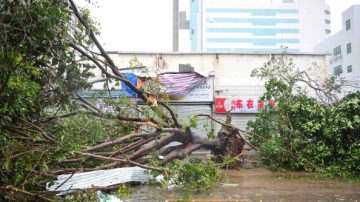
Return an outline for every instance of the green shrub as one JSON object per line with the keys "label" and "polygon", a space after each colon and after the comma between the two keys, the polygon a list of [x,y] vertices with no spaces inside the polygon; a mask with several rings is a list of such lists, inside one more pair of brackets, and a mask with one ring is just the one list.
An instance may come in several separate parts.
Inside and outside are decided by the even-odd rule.
{"label": "green shrub", "polygon": [[220,178],[219,166],[215,164],[211,161],[207,161],[206,163],[200,162],[202,163],[190,163],[178,160],[176,160],[167,165],[167,168],[170,172],[171,177],[173,177],[175,184],[184,186],[185,191],[197,192],[200,191],[209,191],[215,184]]}
{"label": "green shrub", "polygon": [[[326,173],[330,173],[335,176],[360,179],[360,154],[359,150],[360,140],[360,92],[352,93],[346,96],[341,100],[337,102],[330,98],[328,103],[321,102],[318,100],[309,96],[304,90],[293,87],[295,83],[307,79],[307,77],[299,77],[303,72],[295,71],[292,67],[293,63],[287,63],[285,59],[274,59],[258,70],[254,71],[254,75],[263,78],[268,79],[265,85],[266,91],[263,97],[264,100],[272,99],[276,100],[276,108],[272,108],[268,107],[257,114],[255,120],[248,123],[248,127],[254,134],[249,138],[260,146],[259,153],[263,164],[273,169],[283,169],[313,171]],[[329,79],[327,83],[319,86],[329,92],[335,91],[338,87],[334,79]],[[277,66],[289,66],[289,69]],[[329,93],[327,96],[331,97]]]}

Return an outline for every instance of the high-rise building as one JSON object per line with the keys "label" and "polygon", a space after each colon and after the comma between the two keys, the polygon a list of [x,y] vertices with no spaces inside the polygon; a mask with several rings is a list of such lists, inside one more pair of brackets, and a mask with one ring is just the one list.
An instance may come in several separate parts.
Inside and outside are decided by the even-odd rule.
{"label": "high-rise building", "polygon": [[[342,13],[342,30],[329,37],[316,46],[315,51],[318,52],[327,53],[331,54],[330,65],[331,69],[334,74],[340,74],[344,76],[360,75],[360,5],[354,5]],[[356,78],[359,79],[359,77]]]}
{"label": "high-rise building", "polygon": [[324,40],[330,33],[330,15],[329,6],[325,5],[325,0],[187,0],[180,0],[179,5],[178,47],[178,51],[206,52],[283,52],[282,47],[287,47],[287,52],[297,53],[300,52],[312,52],[316,44],[320,41]]}

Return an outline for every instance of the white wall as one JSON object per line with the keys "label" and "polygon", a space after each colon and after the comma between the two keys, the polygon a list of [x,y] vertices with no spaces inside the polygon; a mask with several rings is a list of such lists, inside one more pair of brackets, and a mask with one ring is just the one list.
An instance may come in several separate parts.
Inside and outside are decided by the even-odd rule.
{"label": "white wall", "polygon": [[[331,54],[331,68],[333,74],[334,72],[334,67],[341,65],[343,70],[342,76],[348,77],[346,76],[360,75],[360,5],[356,5],[351,7],[345,11],[342,15],[342,30],[322,42],[315,47],[315,52],[326,52]],[[339,45],[341,45],[341,55],[334,56],[333,49]],[[350,30],[346,30],[345,23],[350,18],[351,26]],[[349,55],[347,52],[346,45],[351,42],[351,52]],[[352,67],[352,72],[348,73],[347,68],[350,64]]]}
{"label": "white wall", "polygon": [[[179,64],[191,64],[196,72],[198,72],[206,76],[210,74],[215,75],[214,86],[215,91],[214,94],[215,97],[226,97],[239,96],[253,98],[262,96],[264,92],[264,87],[262,82],[249,76],[251,72],[254,68],[260,67],[271,58],[271,54],[244,54],[236,53],[226,54],[204,53],[134,53],[114,52],[110,54],[118,68],[124,68],[129,67],[129,61],[135,56],[146,66],[158,73],[163,72],[178,72]],[[306,70],[315,63],[321,66],[308,73],[326,76],[328,73],[329,56],[322,54],[291,54],[287,56],[293,59],[293,61],[299,69]],[[233,114],[233,124],[241,129],[245,129],[247,121],[255,118],[255,114]],[[224,114],[215,114],[215,118],[225,119]],[[217,130],[220,128],[217,125]]]}
{"label": "white wall", "polygon": [[[255,68],[260,67],[271,58],[271,54],[249,54],[233,53],[229,54],[203,53],[134,53],[112,52],[110,55],[119,68],[124,68],[129,67],[129,61],[136,56],[143,64],[156,72],[178,72],[179,64],[191,64],[196,72],[206,76],[210,74],[215,74],[215,82],[214,87],[216,88],[220,86],[245,86],[262,85],[262,83],[254,78],[250,77],[251,71]],[[313,72],[319,75],[327,75],[329,72],[329,57],[324,54],[289,54],[287,57],[292,58],[297,67],[302,70],[306,70],[315,63],[321,67],[318,69],[314,69]]]}

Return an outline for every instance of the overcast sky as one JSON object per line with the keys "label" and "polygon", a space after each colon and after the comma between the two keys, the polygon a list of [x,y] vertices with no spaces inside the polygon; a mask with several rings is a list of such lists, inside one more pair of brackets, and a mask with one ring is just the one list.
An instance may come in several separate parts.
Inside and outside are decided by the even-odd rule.
{"label": "overcast sky", "polygon": [[325,0],[326,2],[330,7],[331,14],[331,18],[332,24],[331,23],[332,33],[335,33],[341,30],[341,15],[343,11],[355,4],[360,4],[360,0]]}
{"label": "overcast sky", "polygon": [[[97,6],[91,9],[94,16],[100,24],[102,33],[100,38],[102,42],[107,50],[120,51],[165,51],[167,52],[172,50],[172,0],[98,0]],[[331,23],[332,33],[338,32],[341,28],[341,13],[352,5],[355,4],[360,4],[360,0],[324,0],[330,5],[332,25]]]}
{"label": "overcast sky", "polygon": [[105,43],[105,47],[107,50],[118,51],[159,51],[168,52],[172,50],[172,0],[98,0],[98,8],[92,10],[93,13],[101,26],[101,41]]}

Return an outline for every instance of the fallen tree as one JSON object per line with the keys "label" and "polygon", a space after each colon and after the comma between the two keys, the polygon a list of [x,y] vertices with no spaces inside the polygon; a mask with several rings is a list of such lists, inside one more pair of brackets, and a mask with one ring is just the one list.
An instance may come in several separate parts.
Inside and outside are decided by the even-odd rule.
{"label": "fallen tree", "polygon": [[[317,70],[301,71],[295,65],[286,55],[272,57],[264,66],[254,70],[253,75],[266,81],[265,85],[266,91],[263,98],[277,100],[277,108],[267,108],[256,114],[256,119],[248,123],[249,129],[258,135],[249,136],[251,140],[259,145],[258,153],[264,165],[273,169],[305,170],[306,171],[326,173],[327,175],[348,178],[352,180],[359,180],[360,157],[360,97],[359,86],[335,76],[328,78],[318,78],[310,74]],[[358,92],[352,92],[341,98],[343,87],[351,85]]]}
{"label": "fallen tree", "polygon": [[[1,48],[0,115],[0,146],[0,167],[0,200],[36,200],[53,201],[48,196],[57,193],[44,191],[46,183],[56,178],[59,174],[98,170],[131,165],[162,172],[166,171],[163,166],[175,159],[183,159],[193,152],[202,148],[212,150],[218,162],[228,157],[241,157],[245,140],[238,129],[232,125],[230,114],[225,122],[215,121],[223,126],[214,139],[204,138],[193,132],[190,126],[179,122],[176,114],[166,102],[149,98],[145,90],[134,85],[121,73],[121,68],[117,66],[101,45],[96,36],[98,32],[91,20],[87,10],[79,10],[73,0],[65,1],[26,1],[20,2],[2,0],[0,4],[0,25],[4,28],[1,32]],[[147,105],[151,113],[141,110],[136,105],[131,107],[139,112],[139,117],[120,109],[116,114],[105,113],[82,97],[76,92],[91,85],[87,82],[92,75],[93,68],[99,70],[104,77],[98,81],[113,82],[123,82]],[[148,162],[144,157],[155,152],[161,157],[154,163]],[[167,148],[162,154],[159,149],[173,142],[180,142],[179,146]],[[142,126],[147,126],[149,130],[140,132]],[[213,120],[210,115],[205,115]]]}
{"label": "fallen tree", "polygon": [[[74,43],[70,43],[70,47],[77,51],[95,64],[99,68],[106,79],[112,79],[123,82],[137,94],[137,96],[150,106],[152,110],[163,122],[160,127],[159,121],[134,117],[121,117],[120,113],[116,118],[122,121],[132,121],[153,126],[155,131],[150,133],[134,134],[122,137],[114,141],[112,140],[85,150],[86,151],[95,151],[110,145],[119,144],[126,140],[130,140],[141,135],[142,138],[134,142],[131,146],[127,145],[126,150],[121,149],[111,154],[111,157],[119,157],[130,163],[132,160],[140,158],[148,154],[155,149],[157,150],[167,145],[172,142],[178,142],[182,143],[181,147],[177,147],[166,155],[162,161],[164,164],[174,159],[183,159],[197,149],[204,148],[216,151],[219,154],[227,156],[235,156],[241,153],[244,143],[243,137],[242,139],[237,128],[231,125],[231,119],[229,116],[227,121],[223,124],[222,130],[218,134],[216,139],[210,140],[203,138],[191,131],[190,127],[183,127],[179,122],[176,115],[166,103],[160,100],[153,100],[148,97],[146,92],[132,84],[120,71],[121,70],[113,61],[101,45],[91,27],[85,19],[81,15],[73,1],[69,0],[73,13],[88,33],[90,38],[94,43],[99,52],[95,53],[84,47],[80,47]],[[86,101],[77,94],[79,100],[85,104],[84,108],[91,111],[91,113],[97,116],[102,116],[97,108]],[[155,139],[154,142],[143,147],[140,147]],[[127,155],[125,152],[132,151],[131,155]],[[118,165],[124,162],[113,163]],[[86,156],[90,154],[80,153]],[[107,72],[107,67],[111,69]]]}

